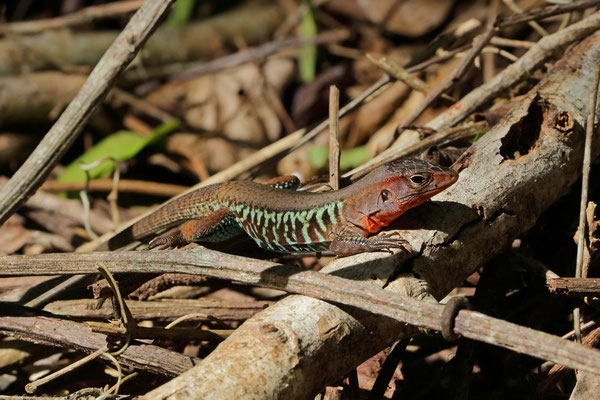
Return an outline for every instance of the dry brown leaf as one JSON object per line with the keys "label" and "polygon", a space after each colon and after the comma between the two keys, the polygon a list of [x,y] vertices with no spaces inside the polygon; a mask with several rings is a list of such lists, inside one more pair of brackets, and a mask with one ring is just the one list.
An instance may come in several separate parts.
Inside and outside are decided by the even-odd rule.
{"label": "dry brown leaf", "polygon": [[292,59],[279,57],[267,60],[261,70],[257,65],[250,63],[216,73],[202,76],[183,82],[168,84],[150,94],[147,99],[151,102],[161,107],[174,110],[182,110],[188,125],[199,130],[221,133],[228,139],[258,145],[275,140],[281,136],[281,125],[278,115],[268,99],[267,90],[280,94],[293,77],[294,65]]}
{"label": "dry brown leaf", "polygon": [[446,19],[454,4],[454,0],[407,0],[403,1],[391,0],[330,0],[326,7],[332,11],[358,19],[365,19],[377,25],[384,24],[384,29],[399,34],[410,37],[418,37],[430,32],[441,25]]}

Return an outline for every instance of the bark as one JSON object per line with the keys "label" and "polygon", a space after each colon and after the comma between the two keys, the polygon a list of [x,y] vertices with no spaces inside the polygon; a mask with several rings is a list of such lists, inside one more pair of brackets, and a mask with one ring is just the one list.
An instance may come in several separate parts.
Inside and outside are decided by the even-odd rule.
{"label": "bark", "polygon": [[[524,99],[505,118],[469,149],[457,163],[460,174],[459,182],[436,198],[437,206],[419,207],[411,216],[420,221],[419,229],[401,231],[414,250],[412,254],[381,258],[376,254],[364,254],[337,260],[328,265],[325,271],[348,278],[358,279],[389,290],[418,297],[427,297],[431,292],[438,300],[520,234],[528,230],[544,210],[560,197],[579,176],[582,161],[584,136],[582,127],[586,117],[586,101],[600,52],[600,33],[595,33],[568,53]],[[223,399],[310,399],[327,383],[336,380],[367,358],[399,339],[414,333],[413,329],[391,320],[348,307],[341,308],[329,303],[301,296],[290,296],[249,320],[196,367],[144,396],[143,399],[182,398]],[[596,142],[592,150],[594,159],[600,151],[600,143]]]}

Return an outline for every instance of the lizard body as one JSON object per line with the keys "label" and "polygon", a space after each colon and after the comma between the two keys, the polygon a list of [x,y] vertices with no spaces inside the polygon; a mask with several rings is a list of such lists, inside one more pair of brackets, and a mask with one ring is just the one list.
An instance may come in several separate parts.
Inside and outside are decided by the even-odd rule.
{"label": "lizard body", "polygon": [[191,192],[164,206],[132,226],[133,239],[140,239],[185,222],[182,226],[150,241],[149,247],[176,247],[194,241],[215,242],[231,238],[245,232],[262,248],[285,253],[331,250],[340,256],[401,246],[403,241],[385,236],[368,236],[378,232],[406,211],[422,203],[454,183],[458,176],[454,170],[441,167],[417,159],[406,159],[381,165],[358,181],[337,191],[321,192],[309,192],[286,189],[298,187],[298,180],[282,180],[269,185],[252,182],[229,182],[207,186]]}

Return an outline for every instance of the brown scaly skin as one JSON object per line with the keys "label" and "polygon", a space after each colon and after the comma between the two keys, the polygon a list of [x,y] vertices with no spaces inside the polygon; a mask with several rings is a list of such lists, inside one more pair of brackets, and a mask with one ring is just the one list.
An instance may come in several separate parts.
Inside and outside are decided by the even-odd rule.
{"label": "brown scaly skin", "polygon": [[259,246],[271,250],[285,253],[329,250],[338,255],[348,255],[363,252],[387,250],[391,248],[403,248],[403,241],[385,234],[371,237],[409,209],[419,205],[457,181],[458,175],[453,169],[440,167],[417,159],[406,159],[381,165],[359,181],[337,191],[315,193],[285,189],[297,187],[298,180],[282,178],[267,185],[251,182],[229,182],[207,186],[191,192],[168,204],[133,225],[131,235],[133,239],[140,239],[157,232],[184,223],[180,227],[156,238],[150,242],[149,247],[178,247],[194,241],[215,242],[234,237],[244,232],[254,239]]}

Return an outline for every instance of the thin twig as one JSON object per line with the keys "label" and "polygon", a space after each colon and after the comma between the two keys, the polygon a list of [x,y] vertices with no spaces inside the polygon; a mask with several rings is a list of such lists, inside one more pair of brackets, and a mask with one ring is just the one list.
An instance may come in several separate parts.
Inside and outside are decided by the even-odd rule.
{"label": "thin twig", "polygon": [[65,280],[57,284],[51,288],[45,291],[41,294],[33,299],[24,304],[26,307],[36,308],[41,306],[52,300],[57,295],[72,287],[75,287],[80,284],[89,280],[89,276],[85,275],[74,275],[69,277]]}
{"label": "thin twig", "polygon": [[512,62],[518,61],[518,57],[514,56],[513,54],[499,48],[491,46],[487,46],[483,48],[481,52],[483,55],[488,54],[497,54],[502,56],[506,58]]}
{"label": "thin twig", "polygon": [[471,48],[473,44],[469,43],[452,50],[446,51],[441,55],[438,55],[431,58],[420,63],[406,67],[407,72],[414,72],[423,70],[427,68],[432,65],[444,62],[454,57],[458,54]]}
{"label": "thin twig", "polygon": [[577,2],[552,6],[539,9],[535,9],[521,14],[510,16],[499,21],[498,26],[502,28],[534,20],[542,19],[557,15],[563,14],[593,7],[600,5],[600,0],[585,0]]}
{"label": "thin twig", "polygon": [[42,378],[33,382],[28,383],[25,387],[25,391],[28,393],[35,393],[38,387],[70,372],[92,361],[106,353],[107,348],[103,347],[88,355],[87,355],[80,359],[57,371]]}
{"label": "thin twig", "polygon": [[117,381],[110,390],[107,391],[107,393],[111,393],[114,391],[115,394],[117,394],[119,389],[122,382],[123,374],[121,366],[115,356],[108,352],[106,352],[102,355],[113,363],[116,368],[117,376]]}
{"label": "thin twig", "polygon": [[530,48],[534,46],[536,42],[520,40],[510,39],[496,36],[490,40],[490,44],[502,47],[525,48]]}
{"label": "thin twig", "polygon": [[[535,21],[531,20],[527,22],[530,27],[536,31],[539,35],[543,36],[547,36],[549,33]],[[523,9],[517,5],[514,1],[515,0],[503,0],[504,3],[516,14],[523,14]]]}
{"label": "thin twig", "polygon": [[[429,85],[415,75],[411,73],[406,69],[397,64],[392,60],[386,57],[376,58],[373,54],[367,53],[367,59],[397,80],[401,81],[414,90],[426,93],[431,89]],[[457,101],[446,94],[441,94],[441,97],[445,98],[451,101]]]}
{"label": "thin twig", "polygon": [[116,87],[111,90],[111,95],[115,97],[119,100],[123,102],[132,106],[133,108],[143,112],[146,114],[163,122],[166,122],[176,120],[176,118],[160,108],[148,101],[140,99],[124,90]]}
{"label": "thin twig", "polygon": [[128,348],[132,338],[132,333],[135,329],[137,325],[121,295],[118,285],[105,263],[100,261],[96,265],[99,271],[108,283],[113,293],[113,295],[119,307],[117,311],[121,321],[121,325],[124,329],[125,341],[119,348],[115,349],[111,348],[110,354],[114,356],[120,355],[122,353]]}
{"label": "thin twig", "polygon": [[329,184],[333,190],[339,190],[340,147],[339,140],[339,89],[334,85],[330,85],[329,108]]}
{"label": "thin twig", "polygon": [[[119,195],[118,186],[120,178],[120,162],[116,159],[114,160],[113,183],[110,191],[107,196],[107,200],[110,204],[112,220],[115,228],[116,229],[120,223],[120,216],[118,208],[118,193]],[[90,191],[89,190],[89,183],[90,179],[86,179],[86,190]]]}
{"label": "thin twig", "polygon": [[[568,13],[564,15],[563,16],[561,22],[558,28],[557,27],[557,31],[559,31],[567,27],[571,21],[572,15],[572,13]],[[567,2],[572,4],[572,0],[568,0]]]}
{"label": "thin twig", "polygon": [[118,182],[119,175],[119,161],[111,157],[104,157],[87,164],[81,163],[80,168],[85,172],[85,186],[79,193],[84,209],[84,223],[85,229],[89,236],[95,241],[99,241],[99,236],[92,230],[90,222],[90,203],[88,197],[88,183],[90,180],[90,170],[97,167],[106,161],[110,161],[114,164],[114,168],[113,187],[112,187],[108,197],[110,204],[114,227],[118,226],[119,219],[118,212],[118,208],[116,203],[117,199],[117,195],[115,195],[115,188]]}
{"label": "thin twig", "polygon": [[412,111],[402,124],[403,125],[411,125],[442,93],[449,89],[462,77],[473,61],[498,30],[493,22],[489,24],[484,32],[474,39],[472,47],[452,73],[445,77],[443,81],[439,85],[429,92],[418,108]]}
{"label": "thin twig", "polygon": [[89,199],[85,190],[80,190],[79,194],[84,211],[84,227],[86,232],[91,239],[97,242],[100,238],[92,229],[89,221],[90,213],[90,204]]}
{"label": "thin twig", "polygon": [[358,373],[357,369],[354,369],[348,373],[348,385],[349,397],[348,395],[349,400],[359,400],[360,398],[359,391],[360,393],[358,378]]}
{"label": "thin twig", "polygon": [[283,49],[300,47],[309,44],[315,44],[315,45],[342,41],[346,39],[350,36],[348,30],[334,30],[321,33],[311,38],[304,38],[294,37],[276,40],[257,47],[250,48],[246,50],[239,51],[233,54],[226,56],[189,68],[183,72],[179,72],[173,75],[171,80],[176,81],[186,80],[210,73],[240,65],[244,63],[264,58]]}
{"label": "thin twig", "polygon": [[[484,82],[491,80],[496,73],[495,55],[492,53],[484,53],[482,57],[483,61],[483,76]],[[487,19],[487,23],[493,23],[497,16],[499,12],[500,0],[492,0],[489,8],[488,6]]]}
{"label": "thin twig", "polygon": [[118,393],[119,387],[125,382],[138,376],[139,374],[138,372],[134,372],[124,377],[118,382],[109,389],[108,388],[107,393],[111,393],[115,392],[115,394]]}
{"label": "thin twig", "polygon": [[208,316],[210,315],[197,313],[194,313],[190,314],[184,315],[174,320],[165,326],[165,329],[170,329],[175,326],[182,322],[189,320],[198,319],[205,319],[207,320],[212,317]]}
{"label": "thin twig", "polygon": [[380,58],[371,53],[367,53],[366,58],[375,65],[394,78],[404,83],[411,88],[420,92],[426,92],[430,90],[430,86],[425,82],[415,75],[410,73],[404,68],[399,65],[392,60],[384,56]]}
{"label": "thin twig", "polygon": [[[131,333],[131,339],[144,339],[197,340],[215,342],[220,342],[230,336],[233,330],[220,329],[212,330],[202,330],[195,328],[179,328],[171,329],[156,327],[142,327],[136,326]],[[119,327],[109,323],[91,321],[86,323],[92,332],[99,333],[113,337],[126,337],[126,334],[121,331]]]}
{"label": "thin twig", "polygon": [[[247,302],[230,302],[202,299],[164,299],[158,301],[125,300],[134,317],[138,320],[171,321],[183,318],[187,320],[192,319],[196,321],[244,321],[273,303],[269,301]],[[74,300],[58,300],[45,306],[44,310],[57,315],[87,319],[109,319],[113,316],[110,302],[104,302],[102,307],[98,308],[98,301],[93,299],[76,299]],[[185,275],[191,279],[195,276]]]}
{"label": "thin twig", "polygon": [[[586,132],[584,148],[584,153],[582,169],[582,183],[578,232],[578,239],[575,278],[582,278],[583,256],[585,243],[586,221],[586,213],[588,198],[589,177],[591,165],[591,153],[592,137],[595,125],[595,119],[598,91],[598,87],[600,79],[600,67],[596,66],[592,82],[593,88],[590,93],[590,98],[588,99],[589,109],[586,124]],[[573,311],[575,338],[577,342],[581,342],[580,319],[580,307],[575,307]]]}
{"label": "thin twig", "polygon": [[[179,194],[190,188],[186,186],[147,181],[120,179],[118,183],[118,190],[122,193],[135,193],[147,195],[171,197]],[[56,192],[77,191],[81,190],[85,186],[85,182],[61,182],[53,180],[48,180],[42,185],[41,189],[50,192]],[[112,190],[114,181],[111,179],[96,179],[88,181],[88,190],[92,192],[96,191],[101,192],[108,192]]]}
{"label": "thin twig", "polygon": [[[580,326],[582,330],[586,330],[591,328],[594,327],[599,324],[599,321],[595,320],[591,320]],[[567,333],[561,336],[564,339],[569,339],[573,338],[575,334],[574,330],[572,330]]]}
{"label": "thin twig", "polygon": [[399,364],[405,355],[406,348],[410,341],[410,339],[405,339],[395,343],[392,347],[383,364],[371,389],[368,400],[376,400],[383,399],[388,386]]}

